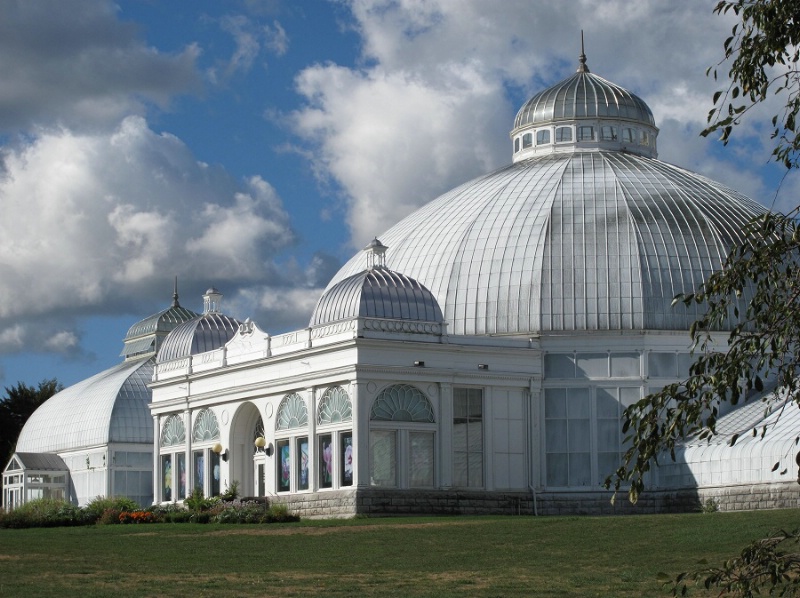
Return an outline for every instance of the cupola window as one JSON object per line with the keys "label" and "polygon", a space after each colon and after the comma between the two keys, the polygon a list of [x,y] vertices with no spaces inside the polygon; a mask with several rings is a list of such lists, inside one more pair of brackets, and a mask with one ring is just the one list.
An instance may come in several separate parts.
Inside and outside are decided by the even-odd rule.
{"label": "cupola window", "polygon": [[520,147],[520,140],[518,136],[514,141],[514,151],[515,153],[519,151]]}
{"label": "cupola window", "polygon": [[550,130],[539,130],[536,135],[536,144],[539,145],[550,144]]}
{"label": "cupola window", "polygon": [[578,129],[578,141],[592,141],[595,139],[593,126],[579,126]]}
{"label": "cupola window", "polygon": [[618,137],[616,127],[612,126],[602,126],[601,129],[601,140],[606,141],[616,141]]}
{"label": "cupola window", "polygon": [[629,143],[633,143],[635,139],[635,129],[631,128],[623,128],[623,134],[622,138],[623,142]]}
{"label": "cupola window", "polygon": [[532,135],[531,133],[527,133],[523,135],[522,140],[522,145],[523,149],[528,148],[532,146]]}
{"label": "cupola window", "polygon": [[640,130],[640,139],[639,141],[641,145],[649,145],[649,135],[647,131],[642,130],[641,132]]}
{"label": "cupola window", "polygon": [[556,130],[556,143],[568,142],[572,141],[572,131],[571,127],[558,127]]}

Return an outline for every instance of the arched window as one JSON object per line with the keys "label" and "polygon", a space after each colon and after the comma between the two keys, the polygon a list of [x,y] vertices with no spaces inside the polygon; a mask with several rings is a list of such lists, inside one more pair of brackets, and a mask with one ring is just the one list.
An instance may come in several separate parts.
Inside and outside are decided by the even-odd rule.
{"label": "arched window", "polygon": [[297,393],[293,393],[284,397],[278,409],[276,420],[276,430],[286,430],[307,425],[308,421],[308,411],[305,401]]}
{"label": "arched window", "polygon": [[217,417],[211,409],[203,409],[196,415],[192,431],[192,439],[196,446],[192,453],[193,457],[192,468],[193,487],[202,491],[205,496],[219,496],[221,489],[221,468],[220,455],[212,450],[213,444],[220,439],[220,431]]}
{"label": "arched window", "polygon": [[352,405],[349,396],[345,390],[338,386],[327,389],[320,400],[318,410],[318,425],[334,424],[342,422],[347,422],[352,420]]}
{"label": "arched window", "polygon": [[354,449],[352,439],[352,405],[351,400],[347,392],[338,385],[327,389],[320,399],[317,412],[317,421],[321,432],[317,437],[317,467],[320,488],[334,488],[334,480],[338,479],[340,487],[353,485],[353,455]]}
{"label": "arched window", "polygon": [[520,147],[520,140],[518,136],[514,141],[514,151],[515,153],[519,151]]}
{"label": "arched window", "polygon": [[204,442],[219,439],[220,435],[218,421],[213,411],[209,409],[204,409],[197,414],[193,428],[193,433],[192,437],[194,442]]}
{"label": "arched window", "polygon": [[434,456],[436,421],[433,407],[428,398],[416,387],[404,383],[387,387],[379,393],[373,403],[370,416],[370,483],[375,486],[414,487],[433,487],[435,483]]}
{"label": "arched window", "polygon": [[186,495],[186,456],[184,447],[186,442],[186,431],[182,415],[173,414],[166,417],[162,425],[160,439],[160,500],[166,502],[185,499]]}
{"label": "arched window", "polygon": [[[297,392],[285,396],[279,405],[276,416],[277,485],[277,492],[290,492],[294,486],[291,480],[295,479],[294,490],[309,490],[309,439],[307,434],[308,412],[306,402]],[[291,431],[301,429],[302,436],[293,435]]]}
{"label": "arched window", "polygon": [[174,414],[167,417],[163,424],[160,443],[161,447],[167,447],[185,444],[186,438],[185,427],[181,416]]}
{"label": "arched window", "polygon": [[435,423],[433,409],[427,397],[414,386],[402,384],[390,386],[382,391],[376,398],[372,407],[370,419],[374,421],[401,421]]}

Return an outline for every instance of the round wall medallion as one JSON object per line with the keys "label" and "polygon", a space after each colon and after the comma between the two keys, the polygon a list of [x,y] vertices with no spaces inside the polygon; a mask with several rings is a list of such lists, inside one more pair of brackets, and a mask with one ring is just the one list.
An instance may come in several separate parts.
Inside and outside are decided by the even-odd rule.
{"label": "round wall medallion", "polygon": [[223,424],[227,424],[229,420],[229,415],[227,410],[223,410],[221,415],[221,419]]}
{"label": "round wall medallion", "polygon": [[436,385],[432,384],[427,387],[428,396],[431,398],[435,398],[438,397],[438,388]]}
{"label": "round wall medallion", "polygon": [[273,413],[273,407],[272,403],[267,403],[266,407],[265,408],[265,413],[267,418],[271,418],[271,417]]}
{"label": "round wall medallion", "polygon": [[368,392],[373,393],[377,390],[377,386],[375,382],[371,381],[369,381],[366,387],[368,391]]}

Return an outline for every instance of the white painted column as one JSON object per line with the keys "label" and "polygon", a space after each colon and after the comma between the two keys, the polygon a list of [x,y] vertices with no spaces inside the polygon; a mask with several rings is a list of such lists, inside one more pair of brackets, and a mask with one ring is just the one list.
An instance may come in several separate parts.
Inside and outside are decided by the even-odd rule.
{"label": "white painted column", "polygon": [[319,455],[317,447],[317,438],[316,434],[317,420],[317,412],[318,392],[313,386],[307,389],[309,409],[309,417],[308,426],[309,436],[308,440],[309,460],[309,490],[315,492],[319,489],[318,478],[319,466],[318,461]]}
{"label": "white painted column", "polygon": [[160,416],[157,415],[153,417],[154,427],[154,441],[153,464],[153,479],[154,499],[153,504],[160,504],[161,494],[160,455]]}
{"label": "white painted column", "polygon": [[194,469],[192,459],[192,447],[191,410],[186,409],[183,414],[184,424],[186,435],[186,444],[185,455],[187,472],[186,479],[186,492],[187,496],[191,494],[194,488]]}
{"label": "white painted column", "polygon": [[438,480],[438,486],[442,488],[448,488],[452,487],[452,473],[453,466],[452,462],[453,450],[452,442],[453,424],[453,389],[451,384],[443,382],[440,386],[440,414],[438,428],[438,466],[437,470]]}
{"label": "white painted column", "polygon": [[353,443],[355,450],[353,461],[354,473],[354,480],[353,485],[359,487],[369,487],[369,394],[365,382],[352,382],[351,387],[351,393],[353,404]]}

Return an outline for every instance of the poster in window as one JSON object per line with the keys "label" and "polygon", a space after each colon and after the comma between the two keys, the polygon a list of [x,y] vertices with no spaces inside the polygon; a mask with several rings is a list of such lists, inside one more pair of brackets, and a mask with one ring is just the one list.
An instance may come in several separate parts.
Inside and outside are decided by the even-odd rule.
{"label": "poster in window", "polygon": [[309,447],[308,438],[300,438],[297,440],[298,450],[297,452],[299,461],[298,468],[298,489],[305,490],[309,488]]}
{"label": "poster in window", "polygon": [[212,451],[210,456],[211,466],[211,496],[219,496],[221,488],[220,482],[221,480],[221,462],[220,455]]}
{"label": "poster in window", "polygon": [[319,483],[321,488],[332,488],[332,482],[333,454],[332,436],[329,434],[319,436],[319,450],[320,454],[319,459]]}
{"label": "poster in window", "polygon": [[162,455],[162,501],[172,501],[172,455]]}
{"label": "poster in window", "polygon": [[353,464],[354,450],[351,432],[341,434],[341,457],[342,461],[341,476],[341,486],[351,486],[353,483]]}
{"label": "poster in window", "polygon": [[194,488],[198,489],[202,492],[205,492],[205,460],[203,451],[198,451],[194,453]]}
{"label": "poster in window", "polygon": [[291,475],[291,454],[289,441],[287,440],[277,442],[278,462],[278,492],[288,492],[290,489]]}
{"label": "poster in window", "polygon": [[176,455],[177,459],[178,491],[177,499],[181,499],[186,498],[186,457],[184,453],[179,453]]}

